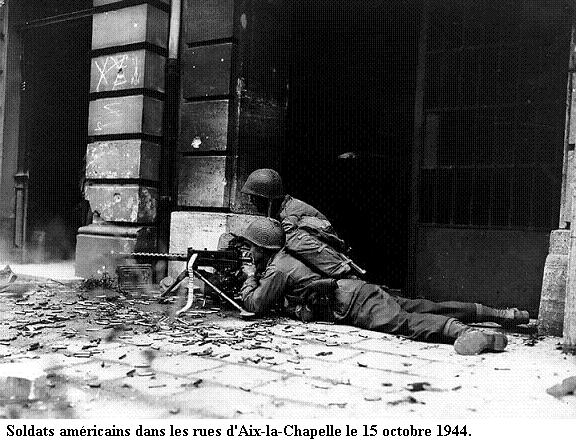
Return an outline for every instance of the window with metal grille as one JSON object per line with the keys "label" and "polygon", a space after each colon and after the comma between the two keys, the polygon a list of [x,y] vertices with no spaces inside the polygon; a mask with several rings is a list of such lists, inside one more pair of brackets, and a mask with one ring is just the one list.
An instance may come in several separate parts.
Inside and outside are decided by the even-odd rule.
{"label": "window with metal grille", "polygon": [[449,0],[427,2],[428,14],[424,100],[425,139],[420,174],[420,223],[491,228],[517,228],[549,229],[557,227],[561,184],[566,86],[570,37],[570,12],[568,2],[540,0]]}

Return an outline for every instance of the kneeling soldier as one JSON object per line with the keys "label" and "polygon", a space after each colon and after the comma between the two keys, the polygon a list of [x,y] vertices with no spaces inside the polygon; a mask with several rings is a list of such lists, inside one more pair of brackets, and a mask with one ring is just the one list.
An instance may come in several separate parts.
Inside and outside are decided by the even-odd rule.
{"label": "kneeling soldier", "polygon": [[326,279],[292,255],[284,248],[285,234],[280,223],[272,218],[258,218],[249,224],[242,236],[249,243],[255,267],[246,270],[247,278],[241,290],[244,306],[248,311],[263,314],[275,308],[304,321],[332,319],[337,323],[351,325],[370,330],[405,336],[414,340],[453,343],[456,353],[464,355],[478,354],[483,351],[503,351],[507,344],[507,336],[501,333],[488,333],[469,327],[465,323],[491,321],[507,326],[528,323],[529,317],[527,312],[516,309],[495,309],[477,303],[449,302],[434,302],[423,299],[408,299],[390,295],[379,286],[359,279]]}

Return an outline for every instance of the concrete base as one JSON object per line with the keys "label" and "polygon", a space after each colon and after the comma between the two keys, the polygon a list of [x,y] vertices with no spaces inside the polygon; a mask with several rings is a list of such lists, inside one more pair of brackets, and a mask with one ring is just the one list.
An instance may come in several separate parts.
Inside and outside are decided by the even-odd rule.
{"label": "concrete base", "polygon": [[570,230],[557,230],[551,232],[550,241],[549,254],[546,259],[544,271],[538,321],[538,329],[541,334],[545,334],[557,336],[562,336],[563,332],[564,309],[566,292],[567,269],[570,238]]}
{"label": "concrete base", "polygon": [[156,229],[152,227],[128,227],[103,224],[94,224],[80,228],[77,238],[76,255],[76,276],[87,278],[99,275],[105,272],[114,275],[118,263],[125,259],[119,256],[115,256],[112,252],[129,253],[135,251],[153,252],[156,248]]}
{"label": "concrete base", "polygon": [[[197,212],[188,212],[180,211],[171,213],[170,242],[170,253],[186,253],[189,246],[199,249],[217,250],[218,242],[221,235],[228,232],[239,233],[256,217],[252,215],[235,214],[225,213]],[[169,275],[174,276],[181,272],[184,267],[184,263],[178,262],[170,262],[169,271]]]}

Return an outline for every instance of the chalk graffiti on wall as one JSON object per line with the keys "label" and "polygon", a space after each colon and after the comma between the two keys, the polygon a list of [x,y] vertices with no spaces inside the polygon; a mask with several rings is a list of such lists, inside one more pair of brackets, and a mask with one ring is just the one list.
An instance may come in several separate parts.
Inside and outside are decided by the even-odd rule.
{"label": "chalk graffiti on wall", "polygon": [[[97,135],[127,133],[140,133],[143,129],[144,121],[151,125],[148,130],[153,130],[153,134],[161,134],[161,124],[163,109],[161,100],[148,98],[142,95],[128,95],[130,96],[102,98],[90,101],[89,106],[89,120],[88,127],[89,135]],[[144,114],[145,110],[149,116],[145,118]]]}
{"label": "chalk graffiti on wall", "polygon": [[112,102],[104,105],[103,108],[107,111],[102,116],[109,119],[111,118],[113,120],[105,123],[100,120],[97,120],[96,123],[95,131],[101,131],[105,129],[105,127],[120,123],[113,117],[121,117],[123,116],[122,112],[117,108],[123,104],[120,102]]}
{"label": "chalk graffiti on wall", "polygon": [[139,85],[141,80],[139,65],[141,61],[137,55],[120,54],[110,56],[102,57],[93,60],[95,66],[97,70],[97,83],[95,88],[95,92],[122,89]]}

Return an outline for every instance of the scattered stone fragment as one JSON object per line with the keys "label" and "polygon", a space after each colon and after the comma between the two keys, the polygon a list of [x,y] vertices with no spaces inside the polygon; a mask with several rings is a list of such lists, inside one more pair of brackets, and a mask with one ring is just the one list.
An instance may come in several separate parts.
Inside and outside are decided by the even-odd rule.
{"label": "scattered stone fragment", "polygon": [[165,384],[155,384],[153,385],[149,385],[148,388],[162,388],[168,386]]}
{"label": "scattered stone fragment", "polygon": [[328,406],[337,406],[339,408],[345,408],[347,404],[348,403],[328,403]]}
{"label": "scattered stone fragment", "polygon": [[565,379],[559,384],[554,385],[546,390],[547,393],[555,397],[560,397],[572,394],[576,394],[576,376],[572,376]]}
{"label": "scattered stone fragment", "polygon": [[413,392],[417,392],[424,391],[429,389],[430,385],[428,382],[417,382],[408,384],[408,387],[406,387],[406,390]]}
{"label": "scattered stone fragment", "polygon": [[77,353],[73,353],[74,358],[75,357],[82,358],[89,358],[91,357],[91,353],[89,352],[75,352]]}
{"label": "scattered stone fragment", "polygon": [[394,401],[389,401],[388,404],[391,405],[398,405],[403,403],[418,404],[425,404],[425,402],[418,401],[417,399],[412,396],[407,396],[407,397]]}
{"label": "scattered stone fragment", "polygon": [[99,388],[101,387],[101,383],[99,382],[92,382],[88,383],[88,385],[90,388]]}
{"label": "scattered stone fragment", "polygon": [[180,408],[176,408],[178,407],[169,409],[169,413],[172,414],[178,414],[180,412]]}
{"label": "scattered stone fragment", "polygon": [[154,372],[150,371],[147,371],[143,372],[137,372],[138,376],[146,377],[153,376],[154,374]]}
{"label": "scattered stone fragment", "polygon": [[204,380],[199,378],[192,382],[188,384],[183,384],[183,386],[192,386],[198,388],[203,381]]}
{"label": "scattered stone fragment", "polygon": [[367,401],[373,402],[378,401],[379,401],[382,399],[381,396],[380,396],[376,394],[369,394],[371,395],[367,395],[363,398]]}
{"label": "scattered stone fragment", "polygon": [[323,351],[318,353],[317,352],[316,356],[328,356],[333,354],[333,352],[329,351]]}
{"label": "scattered stone fragment", "polygon": [[357,362],[357,365],[360,367],[367,368],[368,366],[368,364],[360,362]]}
{"label": "scattered stone fragment", "polygon": [[339,379],[337,380],[331,380],[332,384],[337,385],[351,385],[351,383],[350,379],[345,380]]}
{"label": "scattered stone fragment", "polygon": [[130,369],[132,370],[129,370],[126,374],[127,377],[133,377],[136,371],[135,369]]}
{"label": "scattered stone fragment", "polygon": [[16,339],[16,335],[14,334],[6,336],[0,336],[0,343],[3,343],[11,341],[15,339]]}

